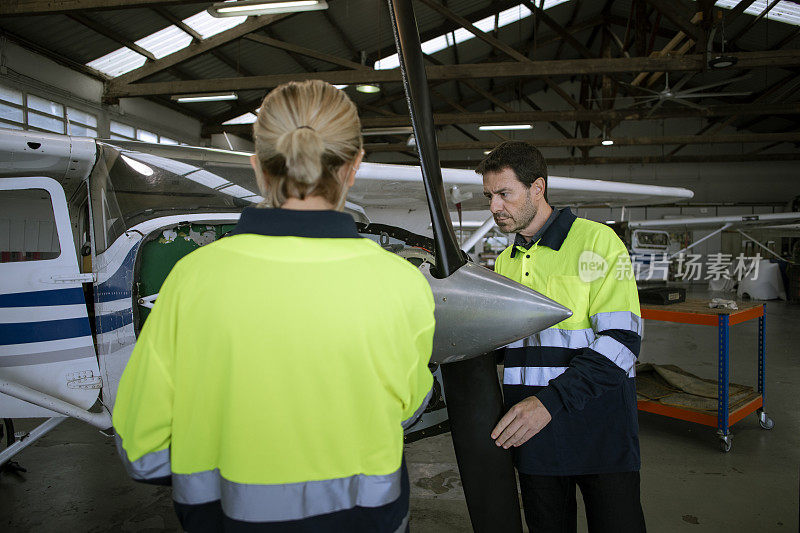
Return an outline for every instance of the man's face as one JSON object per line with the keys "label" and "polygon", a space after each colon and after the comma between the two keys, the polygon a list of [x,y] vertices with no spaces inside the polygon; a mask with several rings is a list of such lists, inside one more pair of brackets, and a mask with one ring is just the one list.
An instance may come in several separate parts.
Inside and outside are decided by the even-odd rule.
{"label": "man's face", "polygon": [[515,233],[528,227],[532,222],[537,212],[537,208],[532,199],[532,188],[527,187],[517,179],[516,174],[509,166],[499,171],[486,172],[483,176],[484,194],[490,201],[490,209],[499,228],[506,233]]}

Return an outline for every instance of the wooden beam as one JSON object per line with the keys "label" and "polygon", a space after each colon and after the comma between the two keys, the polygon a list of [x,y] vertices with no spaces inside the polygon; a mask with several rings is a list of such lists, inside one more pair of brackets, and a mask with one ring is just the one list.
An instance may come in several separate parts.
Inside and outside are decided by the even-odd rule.
{"label": "wooden beam", "polygon": [[20,16],[53,14],[82,11],[92,11],[137,8],[168,5],[186,4],[184,2],[173,0],[3,0],[0,4],[0,16]]}
{"label": "wooden beam", "polygon": [[353,58],[357,58],[359,54],[359,51],[341,27],[335,20],[329,11],[330,10],[322,10],[323,15],[329,24],[334,30],[337,35],[342,42],[349,50]]}
{"label": "wooden beam", "polygon": [[9,32],[4,29],[0,31],[0,37],[5,37],[30,51],[37,53],[61,65],[65,66],[99,81],[106,82],[111,78],[108,75],[86,66],[86,65],[40,45],[20,36]]}
{"label": "wooden beam", "polygon": [[250,34],[245,36],[246,39],[279,49],[295,53],[330,63],[347,68],[358,70],[372,70],[371,68],[330,54],[313,50],[308,48],[258,34]]}
{"label": "wooden beam", "polygon": [[[577,157],[557,158],[545,157],[548,167],[563,166],[608,165],[651,164],[699,164],[745,162],[796,161],[800,161],[800,153],[793,152],[791,153],[775,153],[765,154],[761,153],[747,154],[703,155],[677,156],[658,155],[628,156],[607,156],[583,158]],[[476,168],[481,159],[473,160],[441,160],[441,166],[451,168]]]}
{"label": "wooden beam", "polygon": [[682,0],[644,0],[650,5],[676,26],[679,30],[688,35],[695,41],[700,41],[702,37],[701,29],[690,21],[694,12],[693,8]]}
{"label": "wooden beam", "polygon": [[202,36],[196,31],[185,23],[178,17],[173,14],[165,8],[160,6],[155,6],[151,9],[154,11],[160,16],[186,33],[192,37],[193,41],[198,42],[203,40]]}
{"label": "wooden beam", "polygon": [[743,14],[745,10],[753,4],[756,0],[741,0],[735,7],[725,14],[724,19],[725,24],[729,25],[741,15]]}
{"label": "wooden beam", "polygon": [[[468,20],[440,4],[435,0],[419,0],[423,3],[443,16],[454,22],[491,46],[519,62],[531,64],[538,64],[512,47],[487,33],[482,31],[476,27]],[[565,91],[546,75],[541,77],[549,87],[574,108],[579,109],[584,108],[577,102]]]}
{"label": "wooden beam", "polygon": [[[789,74],[769,87],[766,88],[752,98],[750,104],[757,104],[763,102],[772,95],[791,82],[800,75],[800,72],[795,72]],[[719,131],[723,128],[733,123],[738,117],[738,115],[734,115],[719,123],[709,123],[700,130],[697,134],[702,134],[706,132],[715,133]],[[672,156],[685,147],[685,144],[681,144],[670,152],[668,155]]]}
{"label": "wooden beam", "polygon": [[782,0],[772,0],[772,2],[758,15],[752,19],[731,38],[729,40],[730,45],[734,46],[737,41],[748,32],[764,17]]}
{"label": "wooden beam", "polygon": [[152,75],[230,42],[252,32],[292,15],[290,14],[278,14],[254,17],[235,27],[203,40],[203,41],[191,44],[187,47],[115,78],[112,83],[113,86],[124,86]]}
{"label": "wooden beam", "polygon": [[597,56],[595,55],[562,26],[549,16],[545,11],[541,9],[529,0],[522,0],[522,4],[530,10],[543,22],[560,36],[563,41],[569,44],[585,58],[593,58]]}
{"label": "wooden beam", "polygon": [[214,49],[209,52],[217,59],[225,64],[230,68],[242,76],[251,76],[256,75],[251,71],[244,67],[237,61],[235,61],[218,49]]}
{"label": "wooden beam", "polygon": [[[199,42],[203,40],[202,36],[195,30],[165,8],[161,7],[153,7],[152,9],[160,16],[186,33],[191,36],[195,43]],[[218,49],[212,49],[210,53],[220,61],[240,75],[247,76],[251,76],[255,74],[236,62]]]}
{"label": "wooden beam", "polygon": [[[449,81],[462,79],[535,77],[550,76],[568,76],[586,74],[602,74],[624,72],[703,71],[706,59],[703,55],[686,55],[677,57],[644,57],[581,59],[553,61],[488,63],[438,66],[426,66],[428,81]],[[260,76],[130,84],[111,82],[106,89],[106,98],[117,98],[164,94],[179,94],[242,90],[265,89],[291,81],[318,79],[334,84],[381,83],[399,83],[401,79],[399,70],[340,70],[309,73],[276,74]],[[777,50],[766,52],[746,52],[730,54],[738,59],[737,64],[730,69],[751,69],[761,67],[800,67],[800,50]],[[154,63],[181,53],[177,52]]]}
{"label": "wooden beam", "polygon": [[[652,113],[641,109],[594,110],[580,111],[576,110],[534,111],[479,113],[462,112],[456,113],[436,113],[433,120],[437,126],[474,124],[507,124],[564,121],[598,120],[606,122],[641,121],[681,118],[703,118],[729,116],[750,116],[795,115],[800,114],[800,102],[793,103],[728,105],[706,107],[701,109],[686,108],[660,109]],[[409,115],[379,116],[361,116],[361,123],[363,128],[378,128],[407,126],[411,124]],[[246,125],[215,126],[210,124],[206,129],[211,133],[219,133],[223,131],[239,134],[244,132]],[[242,105],[236,114],[214,117],[213,121],[222,122],[256,108],[260,100]]]}
{"label": "wooden beam", "polygon": [[[706,135],[687,135],[620,137],[614,138],[614,146],[642,146],[684,144],[768,143],[775,142],[800,142],[800,132],[788,133],[728,134]],[[597,137],[584,138],[558,139],[551,138],[545,139],[531,139],[525,141],[535,146],[541,148],[554,147],[588,147],[601,146],[601,139]],[[439,143],[438,147],[440,151],[455,150],[481,150],[492,149],[497,145],[497,141],[478,141],[480,142]],[[370,153],[403,151],[409,149],[405,143],[389,144],[374,143],[364,145],[365,150]]]}
{"label": "wooden beam", "polygon": [[134,42],[120,36],[103,25],[95,21],[84,15],[76,14],[68,14],[67,17],[73,20],[99,34],[104,36],[113,41],[123,46],[128,48],[152,61],[156,61],[156,57],[149,51],[138,45]]}

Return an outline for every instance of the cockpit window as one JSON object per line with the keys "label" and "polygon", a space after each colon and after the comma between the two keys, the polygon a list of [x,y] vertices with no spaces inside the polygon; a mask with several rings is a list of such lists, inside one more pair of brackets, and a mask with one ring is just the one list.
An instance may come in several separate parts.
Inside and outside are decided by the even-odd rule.
{"label": "cockpit window", "polygon": [[145,221],[159,217],[191,213],[240,212],[244,207],[261,202],[252,169],[248,166],[215,162],[183,161],[135,151],[100,143],[100,154],[91,179],[92,187],[92,203],[97,253],[103,252],[123,233],[132,227]]}
{"label": "cockpit window", "polygon": [[644,247],[665,247],[669,245],[669,234],[662,232],[655,232],[637,231],[636,236],[639,246]]}

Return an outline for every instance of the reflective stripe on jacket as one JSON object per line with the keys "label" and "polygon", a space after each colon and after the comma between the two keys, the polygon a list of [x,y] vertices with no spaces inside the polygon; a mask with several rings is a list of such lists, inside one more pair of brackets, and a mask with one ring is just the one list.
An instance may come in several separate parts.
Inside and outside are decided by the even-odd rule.
{"label": "reflective stripe on jacket", "polygon": [[634,371],[641,341],[642,325],[637,291],[626,248],[610,227],[573,216],[569,209],[563,209],[537,242],[528,249],[520,246],[508,247],[496,260],[495,271],[523,284],[570,308],[574,312],[571,317],[548,329],[507,346],[504,355],[504,393],[508,408],[530,395],[537,396],[554,418],[547,427],[515,452],[518,466],[524,473],[546,475],[574,475],[635,470],[639,468],[639,458]]}
{"label": "reflective stripe on jacket", "polygon": [[403,428],[425,409],[433,380],[428,368],[434,327],[432,295],[427,281],[413,265],[358,235],[350,215],[331,212],[289,212],[278,209],[246,209],[234,234],[189,254],[175,265],[163,285],[121,379],[113,417],[123,460],[133,478],[146,481],[170,480],[178,513],[186,530],[215,530],[217,521],[246,522],[266,531],[297,525],[313,531],[392,531],[404,529],[408,513],[408,479],[402,462]]}

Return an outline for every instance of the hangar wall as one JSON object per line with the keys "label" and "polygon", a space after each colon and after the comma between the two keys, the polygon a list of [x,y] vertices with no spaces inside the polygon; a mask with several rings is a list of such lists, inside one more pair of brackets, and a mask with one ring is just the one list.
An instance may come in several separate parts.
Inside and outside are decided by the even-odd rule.
{"label": "hangar wall", "polygon": [[112,120],[159,134],[183,143],[197,145],[200,141],[201,122],[184,114],[142,98],[122,99],[118,105],[110,106],[102,104],[103,85],[101,81],[62,65],[48,58],[25,49],[7,40],[0,50],[0,86],[26,91],[32,94],[97,115],[98,119],[98,135],[102,138],[108,138],[110,134],[109,125]]}

